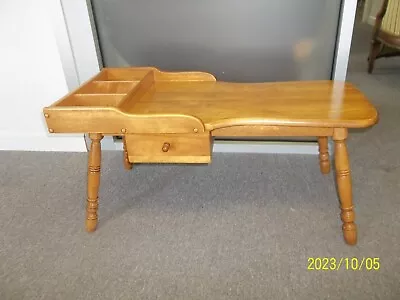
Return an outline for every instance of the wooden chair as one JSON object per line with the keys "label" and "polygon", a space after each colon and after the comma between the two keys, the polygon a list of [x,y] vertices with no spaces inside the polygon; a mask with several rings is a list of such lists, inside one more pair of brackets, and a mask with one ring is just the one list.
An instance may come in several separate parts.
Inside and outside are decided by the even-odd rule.
{"label": "wooden chair", "polygon": [[374,67],[375,60],[382,57],[391,57],[400,55],[400,0],[383,0],[382,6],[376,17],[375,25],[373,31],[371,45],[368,60],[368,73],[371,73]]}

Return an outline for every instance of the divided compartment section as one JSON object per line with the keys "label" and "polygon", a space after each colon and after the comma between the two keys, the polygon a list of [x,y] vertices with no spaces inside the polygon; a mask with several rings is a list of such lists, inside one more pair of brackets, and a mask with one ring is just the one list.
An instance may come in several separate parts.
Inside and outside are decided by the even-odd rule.
{"label": "divided compartment section", "polygon": [[99,75],[94,78],[97,81],[119,81],[119,82],[123,81],[134,82],[138,83],[140,81],[150,72],[151,72],[157,69],[150,67],[143,67],[135,68],[127,67],[125,68],[104,68]]}
{"label": "divided compartment section", "polygon": [[105,68],[92,80],[101,81],[133,81],[137,82],[142,80],[145,76],[149,74],[150,72],[154,74],[154,81],[160,81],[216,81],[216,79],[212,74],[204,72],[192,71],[176,71],[172,72],[166,71],[162,71],[154,67],[124,67],[120,68]]}
{"label": "divided compartment section", "polygon": [[[140,97],[154,81],[154,75],[151,69],[147,70],[123,69],[122,70],[116,69],[105,69],[92,80],[83,85],[74,92],[58,102],[55,106],[62,107],[114,107],[119,109],[122,103],[129,103],[137,97]],[[123,80],[128,78],[133,80]]]}
{"label": "divided compartment section", "polygon": [[52,107],[80,107],[118,107],[123,99],[131,96],[137,90],[140,85],[141,81],[150,75],[153,77],[153,68],[105,68],[97,75],[74,91],[52,105]]}
{"label": "divided compartment section", "polygon": [[113,94],[126,95],[130,91],[136,86],[138,82],[130,81],[92,81],[78,89],[75,94],[96,94],[94,95],[103,94]]}
{"label": "divided compartment section", "polygon": [[117,107],[121,100],[126,96],[123,94],[97,94],[99,95],[93,94],[73,94],[65,99],[60,103],[56,106],[75,107]]}
{"label": "divided compartment section", "polygon": [[133,104],[149,92],[154,91],[151,88],[156,81],[211,81],[215,80],[210,74],[198,72],[176,72],[174,73],[162,72],[155,68],[151,67],[128,68],[104,68],[101,72],[72,92],[52,105],[54,107],[66,107],[70,108],[77,107],[114,107],[126,113],[132,113]]}

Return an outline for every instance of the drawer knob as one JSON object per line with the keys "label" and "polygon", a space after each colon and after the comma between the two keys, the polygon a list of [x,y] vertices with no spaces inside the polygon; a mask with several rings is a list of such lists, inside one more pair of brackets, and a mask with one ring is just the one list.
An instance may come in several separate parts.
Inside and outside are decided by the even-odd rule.
{"label": "drawer knob", "polygon": [[165,142],[163,145],[162,150],[164,152],[168,152],[168,151],[170,147],[170,143]]}

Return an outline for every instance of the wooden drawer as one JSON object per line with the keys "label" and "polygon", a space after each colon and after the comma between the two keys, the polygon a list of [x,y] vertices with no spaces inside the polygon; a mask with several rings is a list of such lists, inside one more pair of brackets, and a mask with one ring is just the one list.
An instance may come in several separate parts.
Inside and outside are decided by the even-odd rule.
{"label": "wooden drawer", "polygon": [[129,161],[133,163],[210,163],[211,159],[211,138],[209,133],[200,133],[198,134],[127,134],[125,138]]}

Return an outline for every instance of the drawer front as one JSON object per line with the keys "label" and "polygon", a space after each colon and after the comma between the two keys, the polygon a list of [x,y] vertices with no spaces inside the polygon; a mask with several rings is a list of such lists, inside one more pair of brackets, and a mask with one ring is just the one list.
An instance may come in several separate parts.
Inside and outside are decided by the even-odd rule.
{"label": "drawer front", "polygon": [[129,161],[133,163],[210,163],[211,159],[211,138],[209,133],[200,133],[198,134],[129,134],[125,136]]}

